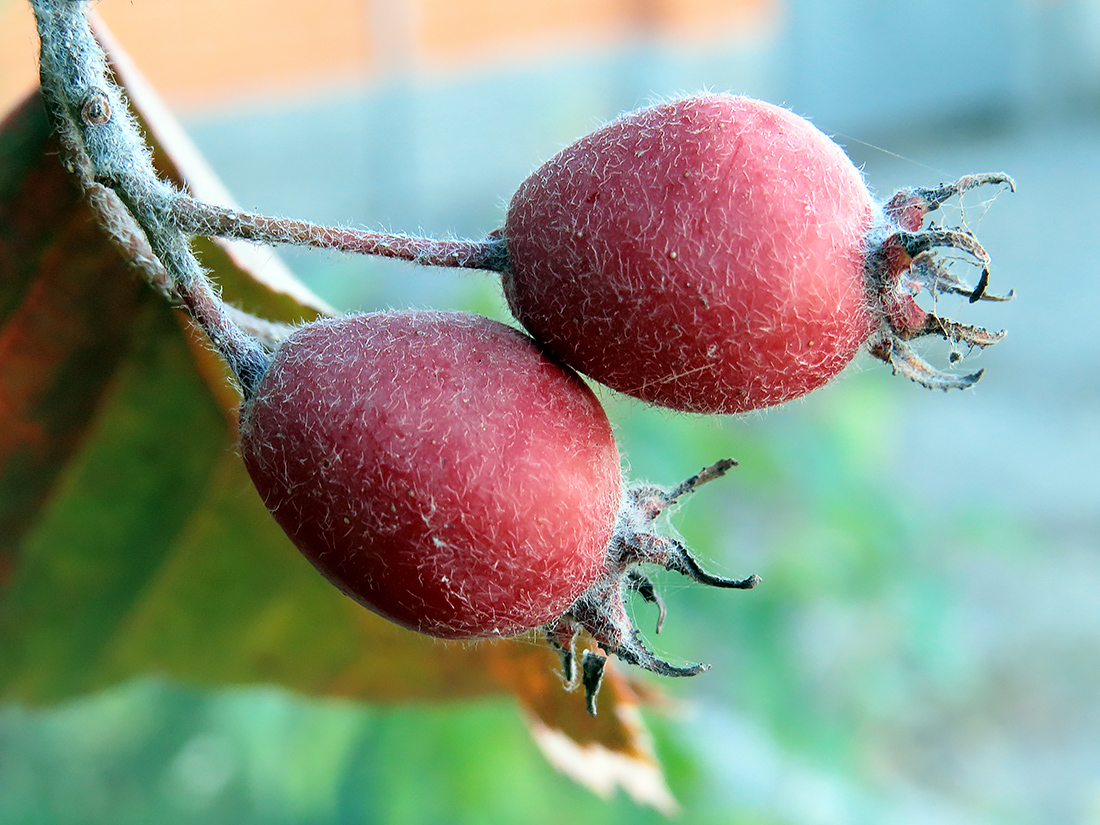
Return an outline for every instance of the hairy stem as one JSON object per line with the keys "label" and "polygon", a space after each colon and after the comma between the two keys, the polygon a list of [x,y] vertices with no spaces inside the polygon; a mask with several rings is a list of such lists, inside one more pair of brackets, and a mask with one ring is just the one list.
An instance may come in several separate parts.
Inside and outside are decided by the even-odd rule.
{"label": "hairy stem", "polygon": [[507,266],[507,251],[503,239],[491,236],[483,241],[456,239],[436,239],[342,227],[330,227],[299,220],[266,216],[205,204],[181,193],[172,201],[171,214],[178,227],[191,234],[235,238],[264,243],[304,246],[400,259],[428,266],[466,268],[502,272]]}
{"label": "hairy stem", "polygon": [[189,237],[174,224],[170,207],[179,191],[158,177],[151,160],[151,153],[109,72],[107,58],[88,25],[85,0],[31,0],[41,42],[40,71],[42,89],[58,135],[66,164],[79,180],[108,235],[124,255],[156,287],[178,299],[199,324],[229,364],[247,398],[269,364],[269,356],[258,341],[243,330],[221,300],[190,248]]}

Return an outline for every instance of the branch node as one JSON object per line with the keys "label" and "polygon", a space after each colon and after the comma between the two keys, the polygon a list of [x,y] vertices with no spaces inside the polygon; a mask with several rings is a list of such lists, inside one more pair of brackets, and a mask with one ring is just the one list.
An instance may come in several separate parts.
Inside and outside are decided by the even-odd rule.
{"label": "branch node", "polygon": [[109,98],[103,91],[97,89],[89,93],[81,106],[80,113],[82,121],[88,125],[103,125],[109,122],[112,116],[112,111]]}

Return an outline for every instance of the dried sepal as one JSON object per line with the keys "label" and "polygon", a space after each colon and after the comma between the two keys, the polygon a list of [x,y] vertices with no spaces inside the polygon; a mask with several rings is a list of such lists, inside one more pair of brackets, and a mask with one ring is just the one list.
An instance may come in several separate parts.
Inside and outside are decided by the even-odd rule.
{"label": "dried sepal", "polygon": [[968,375],[962,375],[940,371],[921,358],[907,342],[897,337],[884,338],[870,348],[871,354],[890,364],[895,373],[911,380],[929,389],[947,390],[952,389],[965,389],[971,387],[982,377],[984,369]]}
{"label": "dried sepal", "polygon": [[[953,343],[982,348],[998,343],[1006,334],[964,324],[923,309],[914,298],[925,288],[936,302],[941,294],[965,296],[971,304],[980,301],[1006,301],[1013,297],[1012,291],[1003,296],[987,292],[991,262],[988,252],[968,230],[935,226],[921,228],[926,215],[950,199],[980,186],[1002,184],[1015,191],[1014,180],[1001,172],[966,176],[932,189],[911,188],[898,191],[882,210],[887,226],[880,228],[866,255],[867,284],[878,315],[878,327],[867,342],[871,354],[892,365],[894,372],[928,388],[945,390],[970,388],[982,377],[983,369],[966,375],[940,371],[926,361],[906,342],[932,334]],[[958,250],[972,257],[981,270],[976,284],[972,287],[954,273],[934,252],[940,249]],[[954,364],[964,356],[954,348],[949,359]]]}
{"label": "dried sepal", "polygon": [[[625,492],[614,532],[608,546],[604,573],[577,599],[568,612],[545,628],[548,641],[561,657],[563,676],[568,686],[576,686],[574,645],[581,629],[585,630],[601,650],[625,662],[664,676],[679,677],[697,675],[710,667],[704,664],[674,665],[658,657],[644,643],[626,611],[626,593],[633,591],[658,608],[657,632],[662,628],[666,614],[666,608],[652,581],[637,565],[655,564],[710,586],[737,589],[751,589],[761,581],[756,575],[738,579],[718,576],[705,571],[682,542],[653,532],[653,523],[662,512],[702,484],[724,475],[737,462],[727,459],[709,466],[671,489],[646,484],[632,487]],[[587,650],[582,657],[580,677],[589,711],[595,715],[597,692],[604,667],[603,656]]]}
{"label": "dried sepal", "polygon": [[946,183],[934,188],[909,187],[898,191],[886,205],[884,210],[893,222],[906,229],[913,230],[919,229],[925,216],[930,212],[935,210],[952,197],[960,196],[967,191],[987,185],[1006,184],[1010,192],[1015,192],[1015,180],[1005,173],[983,173],[963,176],[951,183]]}

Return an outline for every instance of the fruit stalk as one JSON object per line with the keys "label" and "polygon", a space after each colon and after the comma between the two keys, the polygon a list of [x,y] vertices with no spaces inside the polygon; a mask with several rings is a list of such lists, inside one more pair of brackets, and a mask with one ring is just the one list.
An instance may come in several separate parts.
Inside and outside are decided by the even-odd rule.
{"label": "fruit stalk", "polygon": [[344,227],[331,227],[300,220],[270,216],[202,203],[180,192],[173,200],[171,210],[172,219],[180,229],[195,235],[233,238],[259,243],[302,246],[398,259],[421,265],[473,269],[501,272],[507,268],[507,250],[503,238],[491,236],[481,241],[462,239],[438,239]]}
{"label": "fruit stalk", "polygon": [[243,314],[228,310],[190,248],[190,239],[171,219],[170,205],[179,190],[156,175],[150,151],[109,72],[107,58],[88,25],[85,0],[31,0],[41,42],[40,67],[41,86],[68,167],[79,180],[108,235],[124,255],[153,286],[168,293],[188,311],[228,363],[245,396],[251,394],[271,359],[257,340],[238,324]]}

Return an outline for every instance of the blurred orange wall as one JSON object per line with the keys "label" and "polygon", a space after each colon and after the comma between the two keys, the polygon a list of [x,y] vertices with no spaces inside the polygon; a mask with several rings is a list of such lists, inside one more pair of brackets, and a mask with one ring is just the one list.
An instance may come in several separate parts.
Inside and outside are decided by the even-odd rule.
{"label": "blurred orange wall", "polygon": [[[604,48],[638,37],[681,40],[690,44],[728,40],[766,26],[774,17],[777,0],[312,0],[308,3],[283,0],[107,0],[94,6],[159,91],[173,106],[186,108],[229,104],[249,97],[300,94],[335,84],[364,84],[389,71],[414,71],[428,75],[539,60],[563,52]],[[26,0],[0,0],[0,105],[4,110],[36,84],[36,35]]]}

